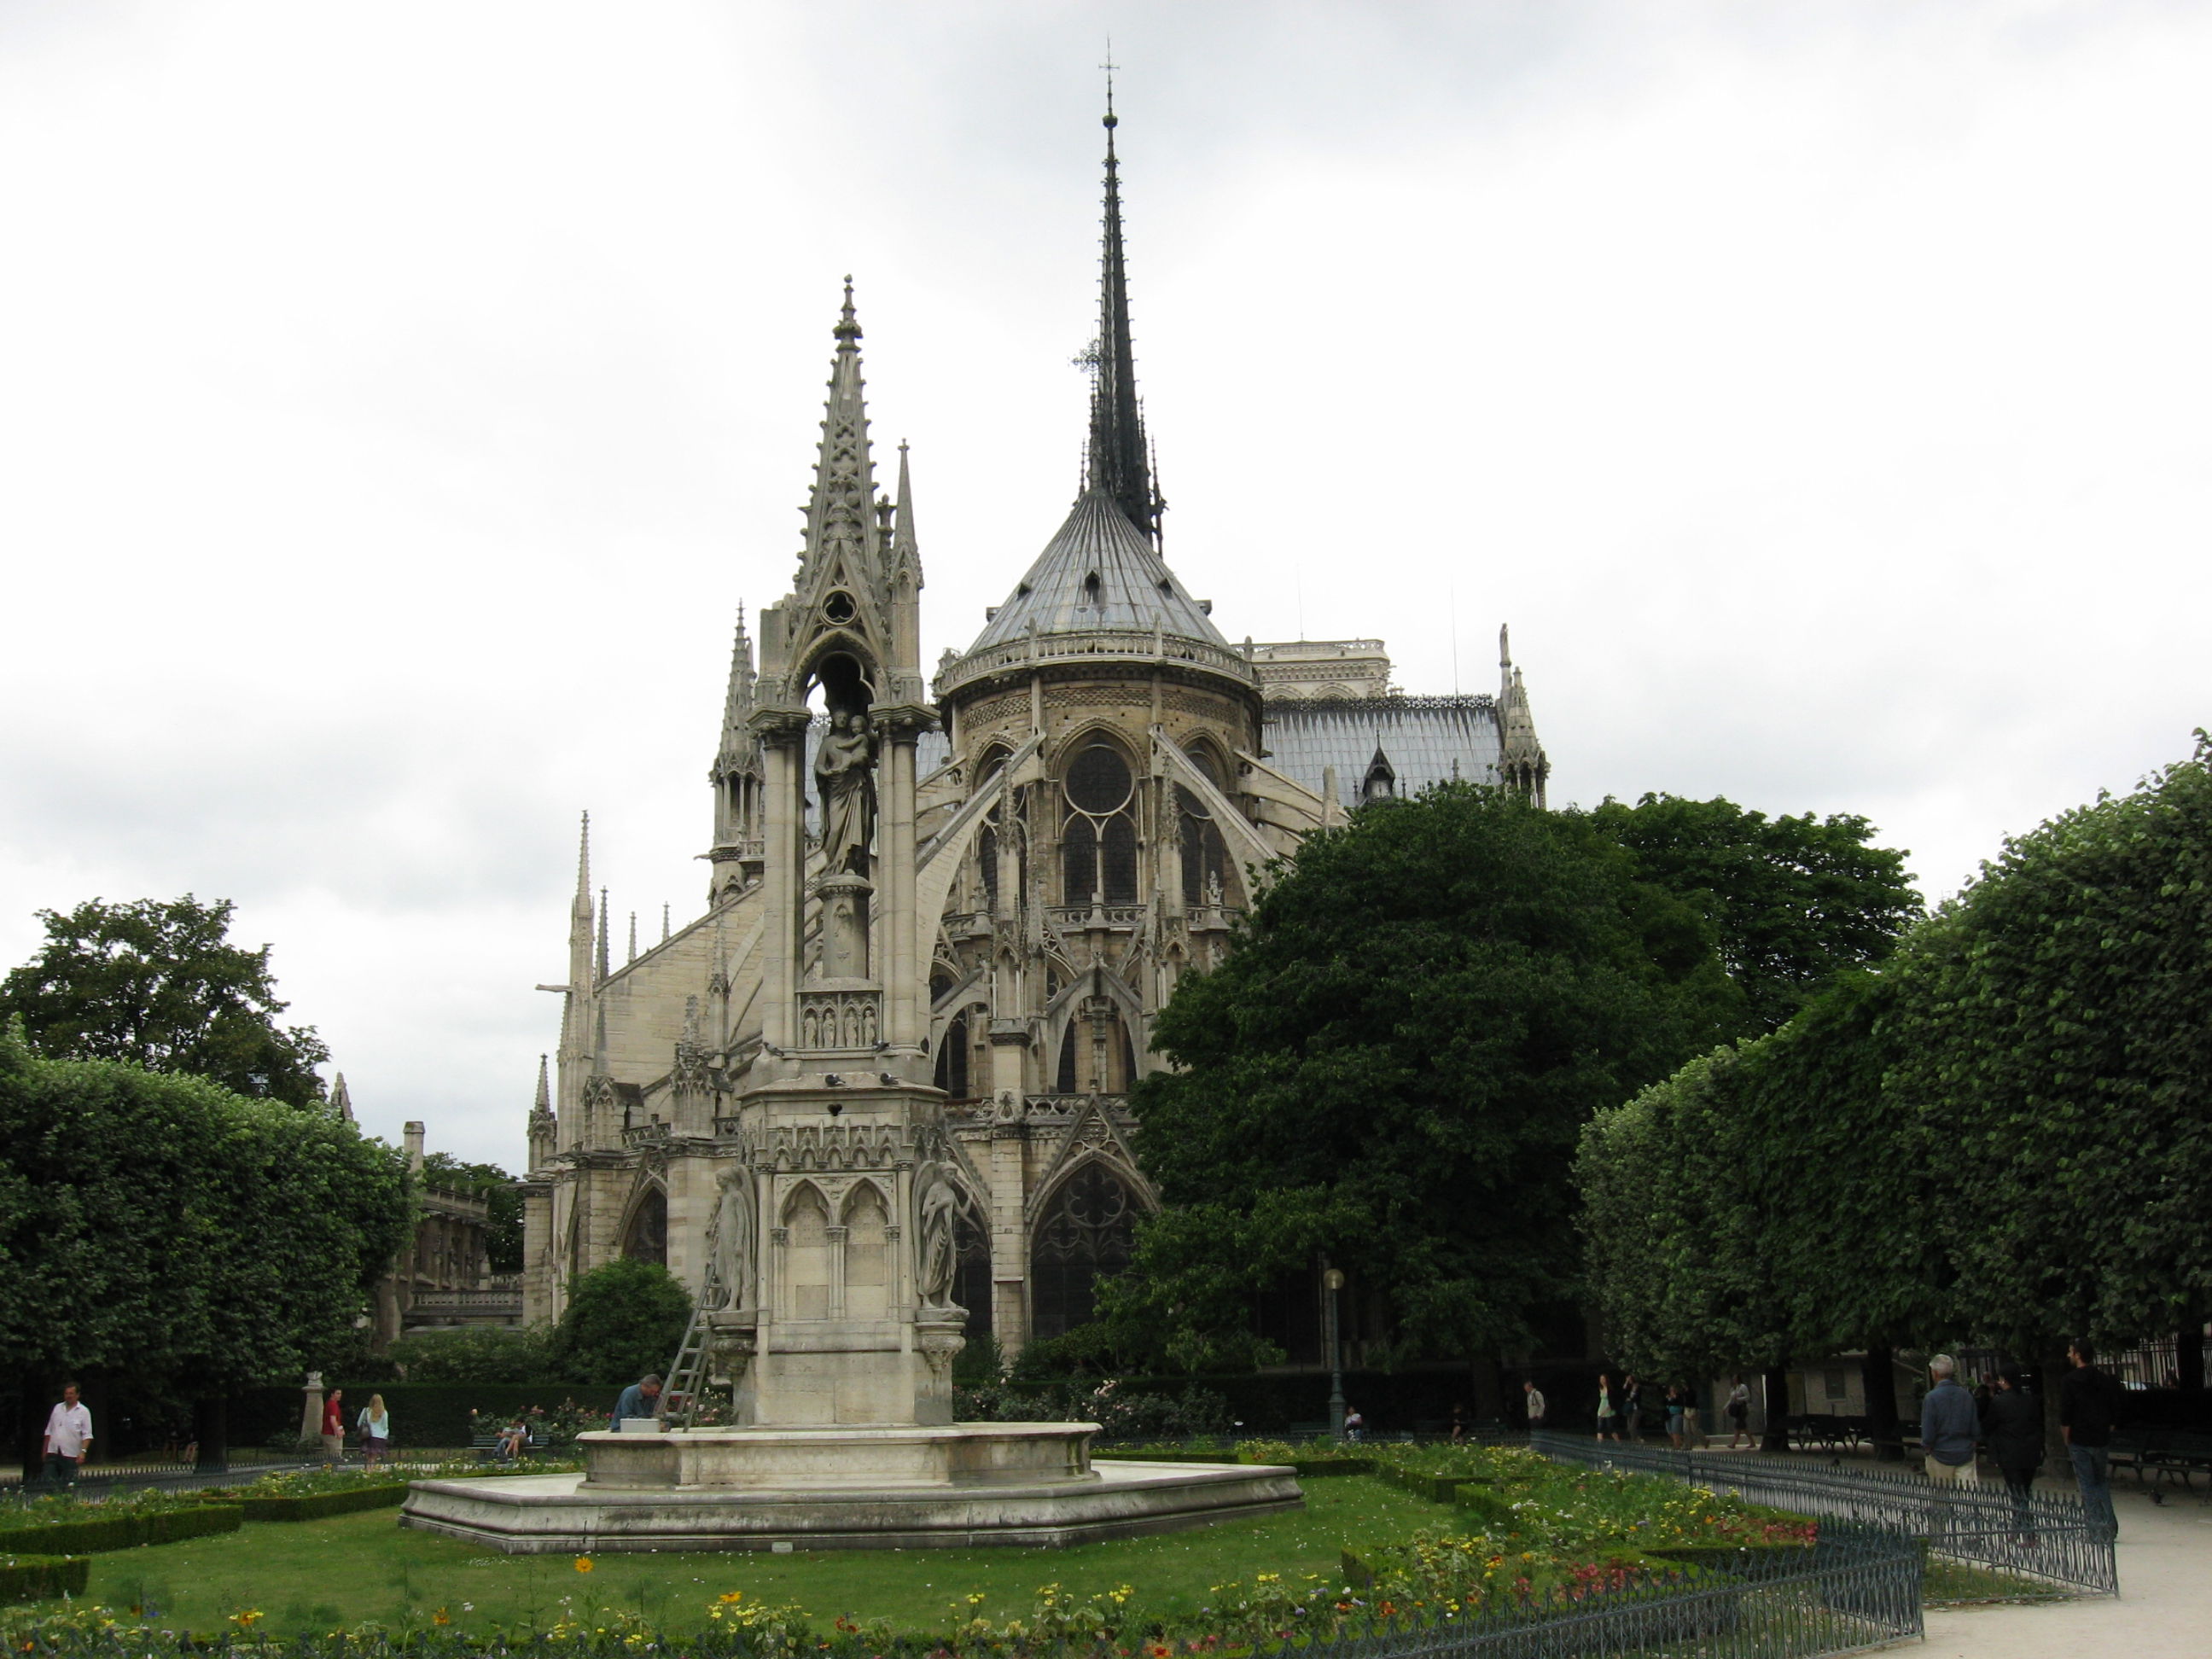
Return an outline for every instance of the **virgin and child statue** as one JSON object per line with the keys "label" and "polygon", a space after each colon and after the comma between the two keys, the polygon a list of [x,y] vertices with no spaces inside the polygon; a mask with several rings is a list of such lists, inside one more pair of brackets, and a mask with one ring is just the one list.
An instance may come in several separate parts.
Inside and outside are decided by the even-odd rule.
{"label": "virgin and child statue", "polygon": [[818,745],[814,770],[823,810],[823,848],[825,873],[866,876],[876,807],[873,773],[876,744],[862,713],[832,710],[829,729]]}

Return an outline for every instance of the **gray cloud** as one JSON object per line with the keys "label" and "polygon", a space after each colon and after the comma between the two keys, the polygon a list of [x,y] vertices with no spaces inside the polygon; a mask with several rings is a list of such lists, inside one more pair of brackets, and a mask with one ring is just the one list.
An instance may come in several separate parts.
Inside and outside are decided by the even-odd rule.
{"label": "gray cloud", "polygon": [[1864,811],[1942,893],[2017,830],[2180,754],[2206,718],[2211,236],[2196,213],[2212,24],[2196,10],[2135,5],[805,7],[473,7],[422,15],[244,3],[203,9],[16,7],[0,15],[0,200],[20,254],[0,270],[0,961],[33,948],[38,906],[191,890],[237,898],[245,936],[270,940],[296,1015],[321,1025],[374,1127],[428,1117],[434,1145],[513,1161],[562,963],[575,811],[592,806],[618,915],[699,902],[710,753],[734,606],[772,601],[790,575],[840,276],[857,276],[878,441],[914,441],[930,652],[968,639],[1060,520],[1073,483],[1095,273],[1097,62],[1110,25],[1121,77],[1141,379],[1162,456],[1171,559],[1232,636],[1382,635],[1413,689],[1487,686],[1498,622],[1510,620],[1563,798],[1719,793],[1771,811]]}

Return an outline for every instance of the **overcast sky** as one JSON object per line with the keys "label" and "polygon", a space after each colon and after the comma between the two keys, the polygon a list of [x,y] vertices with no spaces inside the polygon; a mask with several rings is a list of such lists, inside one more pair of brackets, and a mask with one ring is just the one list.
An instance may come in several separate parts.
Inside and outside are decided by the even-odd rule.
{"label": "overcast sky", "polygon": [[1114,37],[1140,379],[1169,499],[1168,555],[1231,639],[1381,635],[1410,691],[1492,689],[1498,624],[1510,622],[1561,802],[1661,791],[1872,818],[1934,896],[1954,890],[2006,836],[2187,752],[2209,698],[2212,8],[2161,4],[1030,4],[0,3],[0,964],[36,948],[38,908],[191,892],[238,901],[242,939],[269,942],[295,1017],[321,1028],[373,1132],[426,1118],[432,1146],[517,1166],[538,1054],[550,1047],[578,812],[592,811],[600,871],[647,939],[703,902],[712,753],[734,612],[788,586],[843,273],[856,278],[878,453],[910,439],[924,562],[926,660],[969,639],[1061,519],[1073,489],[1095,301],[1101,57]]}

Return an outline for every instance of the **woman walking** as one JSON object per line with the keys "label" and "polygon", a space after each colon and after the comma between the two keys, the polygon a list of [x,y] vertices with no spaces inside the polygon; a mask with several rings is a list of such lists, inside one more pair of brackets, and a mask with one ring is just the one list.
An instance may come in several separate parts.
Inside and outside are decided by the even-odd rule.
{"label": "woman walking", "polygon": [[1610,1385],[1609,1374],[1601,1373],[1598,1380],[1598,1391],[1596,1412],[1596,1439],[1601,1443],[1609,1437],[1618,1441],[1620,1437],[1616,1408]]}
{"label": "woman walking", "polygon": [[1628,1439],[1641,1441],[1640,1413],[1642,1407],[1642,1388],[1635,1374],[1628,1374],[1624,1380],[1621,1403],[1621,1419]]}
{"label": "woman walking", "polygon": [[380,1394],[372,1394],[368,1403],[359,1414],[358,1425],[362,1438],[365,1470],[373,1471],[378,1457],[389,1448],[391,1437],[390,1419]]}
{"label": "woman walking", "polygon": [[2008,1363],[1999,1370],[1983,1421],[1984,1435],[1993,1461],[1996,1463],[2014,1507],[2016,1530],[2014,1541],[2034,1543],[2029,1499],[2045,1450],[2041,1408],[2033,1394],[2027,1389],[2019,1366]]}
{"label": "woman walking", "polygon": [[1725,1407],[1732,1429],[1729,1449],[1736,1449],[1741,1440],[1747,1449],[1756,1449],[1757,1443],[1750,1437],[1747,1423],[1750,1401],[1750,1391],[1744,1376],[1737,1373]]}
{"label": "woman walking", "polygon": [[1681,1386],[1678,1383],[1668,1385],[1665,1395],[1666,1431],[1674,1449],[1680,1451],[1685,1449],[1685,1393]]}

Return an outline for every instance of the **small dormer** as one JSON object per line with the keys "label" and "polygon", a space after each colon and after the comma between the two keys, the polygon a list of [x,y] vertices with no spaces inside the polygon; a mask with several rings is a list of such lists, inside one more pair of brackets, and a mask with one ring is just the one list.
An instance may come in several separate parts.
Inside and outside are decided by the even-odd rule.
{"label": "small dormer", "polygon": [[1395,799],[1396,774],[1382,748],[1378,746],[1363,779],[1360,798],[1363,803]]}

